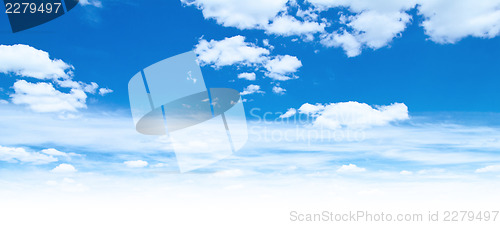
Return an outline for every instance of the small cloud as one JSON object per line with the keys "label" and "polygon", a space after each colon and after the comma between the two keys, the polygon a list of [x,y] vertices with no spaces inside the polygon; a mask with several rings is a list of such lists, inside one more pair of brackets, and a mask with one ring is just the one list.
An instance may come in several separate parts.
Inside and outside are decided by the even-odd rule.
{"label": "small cloud", "polygon": [[148,162],[141,160],[137,160],[135,161],[125,161],[124,163],[127,167],[134,168],[142,168],[148,166]]}
{"label": "small cloud", "polygon": [[286,91],[286,89],[282,88],[279,86],[274,86],[272,90],[273,92],[280,95],[284,95]]}
{"label": "small cloud", "polygon": [[113,92],[113,90],[106,88],[101,88],[99,89],[99,93],[102,97],[103,96],[105,95]]}
{"label": "small cloud", "polygon": [[250,85],[244,89],[244,91],[239,94],[243,95],[247,95],[257,93],[264,93],[264,92],[260,90],[260,86],[258,85],[252,85],[254,84]]}
{"label": "small cloud", "polygon": [[252,81],[256,80],[256,74],[252,72],[253,73],[242,73],[238,75],[238,78],[243,79],[249,80]]}
{"label": "small cloud", "polygon": [[169,165],[165,163],[158,163],[156,164],[151,166],[151,167],[156,168],[161,168],[166,167]]}
{"label": "small cloud", "polygon": [[481,168],[475,170],[476,173],[481,173],[496,172],[500,172],[500,165],[491,165],[489,166],[488,166]]}
{"label": "small cloud", "polygon": [[72,173],[77,172],[76,168],[73,166],[69,164],[63,164],[65,163],[58,165],[57,167],[52,170],[52,172],[57,173]]}
{"label": "small cloud", "polygon": [[40,152],[35,152],[27,151],[26,149],[22,148],[16,148],[0,146],[0,161],[4,161],[14,163],[19,162],[23,163],[42,164],[47,164],[49,163],[58,161],[58,159],[52,156],[39,153]]}
{"label": "small cloud", "polygon": [[0,99],[0,104],[8,104],[10,103],[6,100]]}
{"label": "small cloud", "polygon": [[42,150],[42,153],[49,155],[56,156],[63,156],[67,157],[68,155],[68,154],[57,150],[53,148],[48,148],[50,149],[46,149]]}
{"label": "small cloud", "polygon": [[102,7],[102,2],[99,0],[81,0],[79,1],[80,5],[85,6],[92,6],[100,8]]}
{"label": "small cloud", "polygon": [[361,168],[353,164],[348,164],[350,165],[342,165],[337,171],[337,172],[342,173],[350,173],[365,172],[366,170],[365,168]]}

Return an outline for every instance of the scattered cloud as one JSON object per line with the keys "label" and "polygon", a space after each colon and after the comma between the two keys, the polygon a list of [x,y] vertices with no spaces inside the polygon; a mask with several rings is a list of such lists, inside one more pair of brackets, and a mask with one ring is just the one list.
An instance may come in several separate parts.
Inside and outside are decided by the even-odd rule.
{"label": "scattered cloud", "polygon": [[[307,0],[305,4],[300,4],[295,1],[281,0],[270,3],[263,0],[220,0],[216,1],[206,0],[180,0],[187,5],[193,5],[200,9],[206,19],[214,19],[217,23],[227,27],[235,27],[239,29],[251,29],[264,30],[267,34],[285,36],[301,36],[307,41],[315,40],[315,34],[319,37],[320,43],[327,47],[341,47],[349,57],[358,56],[365,48],[378,49],[390,45],[393,39],[400,37],[416,16],[409,13],[414,9],[417,15],[423,19],[420,25],[432,41],[443,44],[450,43],[455,43],[466,37],[491,38],[498,36],[500,32],[500,2],[496,0],[485,0],[479,4],[474,0],[459,0],[450,5],[446,0],[416,0],[404,1],[384,0],[376,2],[351,0]],[[336,13],[323,13],[331,11]]]}
{"label": "scattered cloud", "polygon": [[102,7],[102,2],[99,0],[79,0],[79,4],[83,6],[92,6],[100,8]]}
{"label": "scattered cloud", "polygon": [[63,111],[76,112],[80,109],[86,108],[86,100],[87,96],[82,89],[73,89],[68,93],[64,93],[55,89],[52,83],[41,82],[37,83],[31,83],[24,80],[17,80],[14,84],[15,93],[10,95],[14,104],[22,104],[27,105],[32,110],[36,112],[65,112]]}
{"label": "scattered cloud", "polygon": [[51,170],[51,172],[56,173],[73,173],[77,172],[77,170],[74,166],[69,164],[64,163],[59,165],[58,166]]}
{"label": "scattered cloud", "polygon": [[135,161],[125,161],[124,163],[127,167],[134,168],[142,168],[148,166],[148,162],[141,160],[137,160]]}
{"label": "scattered cloud", "polygon": [[208,41],[201,39],[196,46],[194,51],[198,56],[198,58],[202,65],[212,65],[216,67],[226,66],[238,64],[249,66],[262,63],[268,58],[266,56],[270,54],[269,50],[257,46],[251,43],[245,42],[245,37],[239,35],[219,41],[214,40]]}
{"label": "scattered cloud", "polygon": [[103,96],[107,94],[113,93],[113,90],[106,88],[100,88],[99,91],[99,95]]}
{"label": "scattered cloud", "polygon": [[297,78],[297,77],[293,75],[302,65],[301,61],[297,57],[288,55],[278,56],[273,59],[268,61],[265,66],[267,70],[266,76],[276,80],[285,81],[290,79]]}
{"label": "scattered cloud", "polygon": [[18,148],[0,146],[0,161],[4,161],[12,163],[18,163],[16,162],[27,163],[31,163],[37,165],[42,164],[46,164],[58,161],[58,159],[53,157],[49,155],[42,154],[37,152],[27,151],[26,149],[18,147]]}
{"label": "scattered cloud", "polygon": [[272,90],[273,92],[279,95],[284,95],[286,91],[287,90],[279,86],[274,86]]}
{"label": "scattered cloud", "polygon": [[352,173],[365,172],[366,170],[365,168],[361,168],[353,164],[348,164],[350,165],[343,165],[338,169],[337,170],[338,173]]}
{"label": "scattered cloud", "polygon": [[[19,45],[0,45],[0,73],[1,73],[42,80],[43,82],[32,83],[25,80],[17,80],[13,86],[15,93],[10,95],[12,103],[26,105],[32,110],[38,112],[57,112],[61,113],[70,112],[76,112],[87,107],[86,102],[87,97],[86,93],[95,94],[99,84],[92,82],[88,84],[80,81],[73,81],[73,73],[74,67],[59,59],[51,59],[48,52],[36,49],[30,46],[18,44]],[[70,88],[69,92],[58,90],[58,88]]]}
{"label": "scattered cloud", "polygon": [[242,95],[248,95],[256,93],[265,93],[259,89],[261,89],[259,85],[254,85],[252,84],[248,86],[249,87],[244,88],[243,92],[239,93]]}
{"label": "scattered cloud", "polygon": [[256,80],[256,74],[252,72],[253,73],[242,73],[238,75],[238,78],[243,79],[249,80],[252,81]]}

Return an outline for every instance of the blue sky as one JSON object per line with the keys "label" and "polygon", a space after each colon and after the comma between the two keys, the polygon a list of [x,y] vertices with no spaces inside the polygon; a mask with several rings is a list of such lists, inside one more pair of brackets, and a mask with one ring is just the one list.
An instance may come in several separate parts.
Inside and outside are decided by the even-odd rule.
{"label": "blue sky", "polygon": [[[424,210],[477,209],[498,210],[500,167],[500,75],[500,0],[378,0],[161,0],[141,1],[119,0],[80,0],[80,4],[64,16],[34,28],[16,33],[11,32],[6,14],[0,13],[0,194],[1,224],[31,224],[49,220],[53,224],[65,224],[79,217],[82,224],[116,223],[131,224],[157,223],[194,224],[216,221],[220,224],[253,224],[288,224],[287,210],[317,211],[339,209],[372,210]],[[226,158],[205,167],[181,174],[172,136],[146,136],[136,131],[130,111],[128,81],[141,70],[157,62],[188,51],[195,51],[207,87],[227,87],[239,90],[245,108],[248,138],[243,148]],[[186,140],[198,146],[212,140]],[[224,147],[215,143],[207,151]]]}
{"label": "blue sky", "polygon": [[[347,57],[340,48],[327,48],[315,41],[304,41],[297,35],[290,36],[268,35],[265,31],[248,29],[244,30],[219,25],[212,19],[204,19],[202,12],[195,7],[184,5],[177,1],[131,2],[105,1],[102,7],[85,6],[77,8],[66,15],[51,22],[24,32],[9,34],[9,27],[6,15],[2,15],[1,26],[4,33],[1,38],[2,45],[26,44],[49,53],[52,58],[60,59],[74,66],[75,79],[87,82],[92,81],[115,90],[113,94],[102,98],[92,105],[126,109],[128,105],[127,81],[135,72],[165,58],[194,49],[200,38],[208,40],[220,40],[238,35],[246,36],[246,41],[263,47],[262,40],[268,39],[274,47],[272,54],[297,56],[303,65],[295,74],[300,78],[280,83],[287,91],[284,96],[271,93],[273,79],[264,78],[262,73],[257,73],[258,78],[255,82],[267,93],[250,96],[254,101],[247,103],[249,107],[260,107],[270,111],[281,111],[307,103],[321,103],[355,101],[376,105],[386,105],[395,102],[404,102],[410,109],[411,113],[428,112],[499,112],[498,70],[494,63],[499,61],[498,51],[500,47],[498,38],[485,39],[466,36],[452,45],[432,42],[421,25],[423,18],[414,10],[408,10],[413,19],[402,33],[378,50],[366,49],[356,57]],[[236,79],[238,73],[252,71],[247,68],[225,67],[217,70],[205,65],[203,71],[208,86],[231,86],[241,91],[252,82]],[[2,88],[7,89],[16,78],[3,76]],[[2,95],[7,98],[5,91]]]}
{"label": "blue sky", "polygon": [[[0,21],[2,61],[0,91],[3,134],[0,140],[3,153],[0,164],[3,171],[18,170],[57,172],[56,168],[65,163],[61,170],[128,175],[132,172],[154,172],[166,167],[168,171],[176,171],[177,167],[172,149],[162,137],[146,137],[135,132],[130,114],[127,85],[130,78],[142,69],[169,57],[192,50],[197,54],[208,87],[230,87],[242,92],[251,134],[247,146],[235,156],[200,172],[212,172],[231,168],[265,174],[279,173],[290,170],[297,174],[322,173],[336,173],[345,169],[378,177],[377,173],[410,174],[425,177],[428,171],[451,176],[455,173],[478,177],[481,172],[492,172],[495,177],[500,169],[498,155],[498,117],[500,111],[498,65],[500,49],[496,2],[480,5],[471,15],[459,13],[475,4],[465,0],[450,8],[438,4],[415,1],[400,3],[388,1],[375,5],[364,1],[278,1],[260,8],[258,0],[238,3],[229,0],[216,3],[201,1],[85,1],[66,15],[43,25],[15,34],[11,33],[6,15],[2,14]],[[293,135],[293,141],[263,140],[261,134],[291,130],[309,131],[318,128],[347,135],[362,135],[360,139],[352,140],[347,136],[334,141],[321,139],[305,140]],[[308,123],[261,123],[258,118],[270,112],[268,119],[288,118],[309,117]],[[242,78],[243,72],[251,78]],[[57,152],[44,150],[55,148]]]}

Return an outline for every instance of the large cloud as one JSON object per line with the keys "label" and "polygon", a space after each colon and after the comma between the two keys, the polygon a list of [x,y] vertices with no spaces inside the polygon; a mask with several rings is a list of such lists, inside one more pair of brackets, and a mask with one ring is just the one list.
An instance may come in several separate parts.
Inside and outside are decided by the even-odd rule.
{"label": "large cloud", "polygon": [[[342,47],[349,57],[360,55],[365,48],[378,49],[389,45],[394,38],[401,36],[413,19],[409,11],[416,9],[418,16],[423,16],[423,22],[419,25],[423,27],[430,40],[439,43],[454,43],[466,37],[494,38],[500,34],[500,0],[458,0],[454,1],[438,0],[411,0],[407,1],[391,0],[372,1],[368,0],[305,0],[310,4],[299,4],[295,1],[288,1],[284,0],[267,2],[244,0],[180,0],[189,5],[195,5],[202,10],[205,18],[212,18],[224,26],[236,27],[240,29],[259,29],[271,34],[285,36],[301,36],[308,40],[313,40],[316,33],[320,39],[320,43],[327,47]],[[334,13],[323,13],[331,9]]]}
{"label": "large cloud", "polygon": [[[9,74],[34,79],[43,80],[43,82],[32,83],[25,80],[19,80],[14,83],[13,88],[15,92],[9,96],[14,104],[19,104],[26,105],[31,109],[37,112],[76,112],[80,109],[86,108],[87,93],[95,95],[100,85],[94,82],[86,83],[73,80],[73,73],[74,67],[59,59],[51,59],[48,52],[36,49],[30,46],[18,44],[19,45],[0,45],[0,73]],[[101,88],[98,93],[102,95],[113,92],[107,88]],[[57,88],[68,88],[70,91],[59,90]]]}

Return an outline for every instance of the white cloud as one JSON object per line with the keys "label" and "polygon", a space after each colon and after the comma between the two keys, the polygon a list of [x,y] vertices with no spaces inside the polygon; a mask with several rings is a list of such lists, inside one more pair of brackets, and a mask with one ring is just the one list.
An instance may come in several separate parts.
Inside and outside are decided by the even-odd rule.
{"label": "white cloud", "polygon": [[361,44],[352,34],[345,31],[341,32],[343,33],[335,33],[322,35],[321,43],[327,47],[342,47],[348,57],[353,57],[357,56],[362,53],[361,52],[362,45]]}
{"label": "white cloud", "polygon": [[500,172],[500,165],[492,165],[488,166],[475,170],[476,173],[481,173],[496,172]]}
{"label": "white cloud", "polygon": [[10,96],[14,104],[26,104],[32,110],[38,112],[62,112],[66,111],[75,112],[82,108],[86,108],[86,100],[87,96],[82,89],[71,89],[69,93],[64,93],[56,90],[52,84],[43,82],[35,83],[31,83],[23,80],[19,80],[14,83],[14,87],[15,93]]}
{"label": "white cloud", "polygon": [[470,36],[484,38],[492,38],[498,36],[500,29],[500,0],[485,0],[481,1],[471,0],[457,0],[450,3],[444,0],[420,0],[418,10],[425,19],[422,23],[426,33],[434,41],[440,43],[454,43],[465,37]]}
{"label": "white cloud", "polygon": [[42,153],[49,155],[56,156],[61,156],[68,157],[68,154],[64,152],[59,151],[53,148],[48,148],[50,149],[46,149],[42,150]]}
{"label": "white cloud", "polygon": [[286,55],[282,56],[280,55],[271,60],[270,60],[266,63],[265,67],[268,71],[265,75],[269,77],[276,80],[285,81],[294,78],[297,76],[293,76],[293,72],[294,74],[302,65],[301,61],[296,57],[294,56]]}
{"label": "white cloud", "polygon": [[0,100],[0,104],[9,104],[9,102],[7,100],[1,99]]}
{"label": "white cloud", "polygon": [[275,18],[271,24],[267,26],[266,31],[267,33],[280,35],[284,36],[301,35],[305,35],[309,41],[313,39],[313,34],[323,32],[326,25],[321,23],[309,21],[300,21],[289,15],[285,15],[281,16]]}
{"label": "white cloud", "polygon": [[105,95],[113,92],[113,90],[106,88],[100,88],[99,91],[99,95],[103,96]]}
{"label": "white cloud", "polygon": [[283,114],[278,117],[280,118],[289,118],[295,115],[296,115],[297,111],[296,109],[292,108],[291,108],[287,110],[288,111]]}
{"label": "white cloud", "polygon": [[317,117],[313,124],[317,126],[333,129],[338,129],[343,127],[358,128],[362,128],[374,126],[381,126],[389,124],[391,122],[405,120],[409,119],[407,106],[402,103],[396,103],[386,106],[379,106],[374,108],[364,103],[350,102],[333,103],[324,105],[316,104],[318,105],[305,104],[299,108],[300,113],[309,114]]}
{"label": "white cloud", "polygon": [[203,12],[203,16],[207,19],[215,19],[217,23],[227,27],[236,27],[240,29],[250,29],[263,28],[281,11],[285,10],[288,0],[275,0],[271,1],[267,0],[181,0],[181,2],[187,5],[195,5]]}
{"label": "white cloud", "polygon": [[273,92],[280,95],[284,95],[286,91],[287,90],[279,86],[274,86],[272,90]]}
{"label": "white cloud", "polygon": [[253,73],[242,73],[238,75],[238,78],[243,79],[249,80],[252,81],[256,80],[256,74],[252,72]]}
{"label": "white cloud", "polygon": [[254,44],[245,42],[245,37],[241,36],[235,36],[219,41],[211,40],[209,42],[203,39],[200,40],[194,51],[197,55],[202,65],[213,65],[216,67],[227,66],[236,64],[240,64],[249,66],[261,63],[267,59],[266,55],[269,55],[269,50],[259,47]]}
{"label": "white cloud", "polygon": [[0,73],[13,73],[19,76],[30,77],[38,79],[68,79],[71,77],[65,72],[73,68],[73,67],[59,59],[50,59],[49,55],[46,51],[39,50],[27,45],[18,44],[16,45],[0,45]]}
{"label": "white cloud", "polygon": [[98,88],[100,86],[97,83],[93,82],[89,83],[91,84],[83,84],[82,87],[83,85],[83,90],[88,93],[94,94]]}
{"label": "white cloud", "polygon": [[58,166],[51,170],[54,173],[73,173],[77,172],[77,169],[72,165],[63,163],[63,164],[58,165]]}
{"label": "white cloud", "polygon": [[141,160],[137,160],[135,161],[125,161],[124,163],[127,167],[134,168],[142,168],[148,166],[148,162]]}
{"label": "white cloud", "polygon": [[324,105],[317,103],[319,104],[313,105],[308,103],[304,103],[299,109],[299,112],[303,114],[316,115],[320,112],[324,110],[325,106],[322,106]]}
{"label": "white cloud", "polygon": [[350,165],[342,165],[338,170],[337,168],[337,172],[342,173],[350,173],[365,172],[366,170],[365,168],[361,168],[353,164],[348,164]]}
{"label": "white cloud", "polygon": [[102,7],[102,2],[99,0],[79,0],[79,4],[83,6],[92,6],[100,8]]}
{"label": "white cloud", "polygon": [[47,164],[49,163],[58,161],[58,159],[54,158],[54,157],[36,152],[33,152],[27,151],[23,148],[16,148],[0,146],[0,161],[12,162],[17,162],[37,164]]}
{"label": "white cloud", "polygon": [[243,92],[239,93],[242,95],[248,95],[256,93],[264,93],[264,92],[260,90],[260,86],[258,85],[254,85],[252,84],[248,86],[249,87],[244,88]]}

